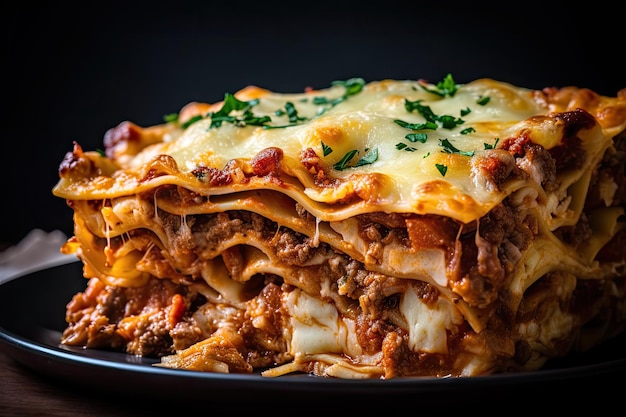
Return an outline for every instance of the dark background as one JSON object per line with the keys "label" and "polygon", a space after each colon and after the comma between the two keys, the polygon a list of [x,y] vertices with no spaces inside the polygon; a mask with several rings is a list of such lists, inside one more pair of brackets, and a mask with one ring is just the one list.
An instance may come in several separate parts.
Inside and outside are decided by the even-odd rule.
{"label": "dark background", "polygon": [[434,4],[396,1],[368,2],[282,2],[278,0],[251,5],[244,2],[189,2],[173,0],[167,3],[119,2],[72,2],[73,6],[54,4],[37,5],[11,0],[3,12],[5,39],[2,68],[2,159],[0,180],[3,216],[0,228],[0,245],[15,244],[33,228],[72,232],[72,213],[63,201],[50,193],[58,179],[57,166],[76,140],[86,151],[101,148],[104,131],[127,119],[143,126],[161,123],[165,114],[176,112],[190,101],[216,102],[222,99],[225,92],[234,92],[250,84],[282,92],[301,92],[306,87],[324,88],[334,81],[358,76],[370,81],[388,78],[441,80],[449,71],[459,83],[486,76],[530,88],[573,85],[588,87],[609,96],[626,86],[623,62],[626,38],[622,13],[608,2],[596,1],[577,6],[572,2],[496,2],[489,4],[442,2]]}

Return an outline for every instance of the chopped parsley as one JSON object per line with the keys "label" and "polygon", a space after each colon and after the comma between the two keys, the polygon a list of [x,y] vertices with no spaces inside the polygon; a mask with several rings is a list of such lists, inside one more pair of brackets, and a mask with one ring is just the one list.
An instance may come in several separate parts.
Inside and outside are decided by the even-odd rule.
{"label": "chopped parsley", "polygon": [[357,167],[374,163],[378,158],[378,150],[379,149],[375,148],[371,150],[366,150],[366,154],[360,159],[356,163],[355,167]]}
{"label": "chopped parsley", "polygon": [[298,122],[307,120],[307,118],[299,116],[294,104],[288,101],[285,104],[284,110],[280,109],[275,111],[276,116],[288,115],[287,116],[291,124],[295,124]]}
{"label": "chopped parsley", "polygon": [[[163,116],[163,120],[167,123],[175,123],[179,121],[179,114],[177,113],[171,113]],[[200,115],[195,115],[185,122],[180,125],[184,129],[188,127],[192,124],[204,118]]]}
{"label": "chopped parsley", "polygon": [[[217,128],[221,127],[223,123],[230,123],[238,127],[253,126],[260,126],[265,129],[276,128],[282,128],[296,125],[309,120],[308,118],[300,116],[294,103],[287,101],[283,108],[277,110],[273,113],[278,117],[286,115],[289,121],[287,125],[276,126],[270,125],[272,118],[268,115],[258,115],[253,112],[253,108],[261,101],[257,99],[246,101],[240,100],[231,93],[225,93],[222,107],[217,111],[212,111],[203,116],[199,115],[194,116],[180,126],[186,128],[196,122],[205,118],[211,118],[211,123],[209,129]],[[345,87],[345,92],[342,96],[331,100],[325,97],[316,97],[312,100],[314,104],[328,106],[322,111],[318,112],[317,116],[332,107],[361,92],[366,84],[363,78],[352,78],[345,81],[333,81],[331,85],[340,85]],[[177,122],[179,117],[177,113],[168,114],[163,117],[166,122]],[[307,98],[303,98],[300,102],[307,102]]]}
{"label": "chopped parsley", "polygon": [[338,170],[343,170],[347,168],[348,167],[347,165],[352,158],[358,153],[358,149],[353,149],[345,154],[337,163],[335,163],[333,167]]}
{"label": "chopped parsley", "polygon": [[378,158],[378,150],[379,149],[375,148],[371,150],[366,149],[366,154],[361,158],[357,161],[355,165],[349,165],[349,162],[358,154],[358,150],[354,149],[346,153],[341,159],[341,160],[334,164],[333,168],[337,170],[344,170],[348,168],[357,167],[374,163]]}
{"label": "chopped parsley", "polygon": [[411,100],[405,100],[405,109],[410,113],[417,111],[421,115],[429,122],[435,124],[435,129],[438,123],[444,128],[448,129],[452,129],[457,126],[465,122],[460,118],[456,118],[450,115],[438,115],[433,112],[430,106],[423,105],[420,103],[424,100],[409,101]]}
{"label": "chopped parsley", "polygon": [[457,148],[451,144],[451,142],[446,138],[442,139],[440,139],[440,144],[443,148],[443,152],[451,154],[458,154],[466,156],[472,156],[474,155],[474,151],[462,151]]}
{"label": "chopped parsley", "polygon": [[[400,126],[414,131],[423,130],[435,130],[440,127],[451,130],[464,123],[464,120],[450,115],[439,115],[434,113],[430,106],[422,104],[423,100],[418,100],[412,101],[405,99],[405,110],[410,113],[415,112],[419,113],[426,121],[422,123],[410,123],[396,118],[394,122]],[[443,81],[437,84],[439,95],[444,96],[448,95],[453,96],[458,87],[454,82],[450,75]],[[418,142],[422,143],[426,143],[428,136],[426,132],[414,132],[404,136],[408,141],[414,143]],[[405,145],[396,144],[396,149],[401,150],[409,150],[414,151],[416,148]],[[470,108],[460,111],[461,115],[465,115],[470,113]]]}
{"label": "chopped parsley", "polygon": [[182,128],[185,129],[191,125],[192,124],[202,119],[203,117],[200,115],[195,115],[181,125]]}
{"label": "chopped parsley", "polygon": [[[193,116],[188,120],[180,125],[184,130],[199,120],[202,120],[204,117],[198,114],[194,116]],[[178,113],[171,113],[164,116],[163,115],[163,120],[167,123],[177,123],[178,121]]]}
{"label": "chopped parsley", "polygon": [[[232,93],[226,93],[224,97],[224,102],[222,108],[216,112],[209,112],[207,116],[211,118],[211,124],[209,128],[219,128],[225,122],[235,124],[236,126],[243,127],[250,125],[263,126],[272,120],[269,116],[255,116],[251,109],[259,103],[258,99],[247,101],[238,100]],[[237,116],[231,116],[231,112],[240,112],[241,114]]]}
{"label": "chopped parsley", "polygon": [[482,106],[486,105],[490,100],[490,97],[488,96],[482,96],[475,102],[478,104]]}
{"label": "chopped parsley", "polygon": [[421,85],[424,90],[437,95],[441,97],[447,97],[445,96],[453,97],[459,89],[460,85],[455,82],[452,75],[448,73],[443,80],[438,82],[435,86],[435,88],[430,88],[423,84]]}
{"label": "chopped parsley", "polygon": [[441,174],[443,176],[445,176],[447,172],[447,166],[443,164],[436,163],[435,165],[438,170]]}
{"label": "chopped parsley", "polygon": [[393,121],[402,127],[412,130],[436,130],[438,126],[437,125],[437,124],[433,122],[417,123],[410,123],[397,119]]}
{"label": "chopped parsley", "polygon": [[[423,123],[411,123],[397,119],[393,121],[400,126],[415,131],[404,136],[405,139],[412,143],[426,143],[429,135],[425,131],[438,129],[440,127],[445,129],[452,130],[466,122],[462,119],[473,111],[470,107],[466,107],[460,110],[458,118],[451,115],[439,115],[433,112],[430,106],[423,104],[423,99],[412,101],[405,98],[405,110],[410,113],[416,112],[422,116],[426,121]],[[455,82],[451,74],[449,72],[443,80],[434,85],[424,82],[418,84],[426,91],[443,98],[448,97],[452,97],[458,92],[460,85]],[[470,157],[474,155],[475,150],[465,151],[461,150],[456,147],[446,138],[440,140],[440,144],[443,153],[456,154]],[[406,143],[401,142],[395,145],[397,150],[414,151],[417,149]],[[483,106],[490,102],[490,96],[481,96],[477,99],[476,103]],[[435,166],[443,177],[447,172],[447,165],[436,163]],[[459,134],[464,135],[476,132],[475,128],[470,126],[461,130]],[[493,145],[485,143],[484,145],[485,149],[492,149],[497,146],[498,138]],[[422,158],[428,157],[431,153],[427,152]]]}
{"label": "chopped parsley", "polygon": [[365,85],[364,79],[360,78],[352,78],[345,81],[333,81],[330,85],[341,85],[346,88],[346,92],[343,97],[346,98],[360,93]]}
{"label": "chopped parsley", "polygon": [[344,86],[346,90],[344,94],[337,98],[333,99],[329,99],[323,96],[313,97],[312,103],[318,105],[323,105],[330,106],[326,109],[333,107],[342,102],[346,100],[351,96],[355,95],[361,92],[366,83],[364,79],[360,78],[352,78],[345,81],[333,81],[330,85],[339,85]]}
{"label": "chopped parsley", "polygon": [[417,132],[419,133],[414,133],[408,134],[404,137],[408,140],[413,143],[418,142],[425,143],[428,137],[426,133],[422,132]]}
{"label": "chopped parsley", "polygon": [[417,149],[406,144],[400,142],[395,145],[396,149],[411,152],[416,151]]}
{"label": "chopped parsley", "polygon": [[487,150],[491,149],[495,149],[499,141],[499,138],[496,138],[494,143],[493,145],[486,143],[484,143],[484,149]]}
{"label": "chopped parsley", "polygon": [[167,123],[173,122],[177,122],[179,117],[178,113],[171,113],[163,116],[163,120]]}
{"label": "chopped parsley", "polygon": [[323,156],[327,156],[331,153],[333,152],[332,148],[326,144],[322,141],[321,140],[321,144],[323,152]]}

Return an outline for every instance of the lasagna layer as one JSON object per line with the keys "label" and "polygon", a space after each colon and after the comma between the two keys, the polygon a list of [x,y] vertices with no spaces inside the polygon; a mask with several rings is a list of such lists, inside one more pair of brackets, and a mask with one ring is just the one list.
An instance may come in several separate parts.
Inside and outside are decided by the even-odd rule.
{"label": "lasagna layer", "polygon": [[626,89],[609,98],[579,87],[552,88],[536,91],[485,78],[460,85],[449,75],[440,82],[386,80],[367,83],[357,78],[335,83],[326,89],[284,94],[250,86],[213,104],[191,102],[161,125],[143,127],[124,121],[104,136],[105,154],[85,150],[76,142],[59,167],[60,179],[53,192],[74,210],[74,234],[61,249],[82,259],[88,286],[68,303],[62,343],[160,358],[158,366],[214,372],[257,373],[270,377],[296,372],[339,378],[388,378],[414,376],[471,376],[542,368],[549,359],[589,349],[622,332],[626,324],[626,175]]}

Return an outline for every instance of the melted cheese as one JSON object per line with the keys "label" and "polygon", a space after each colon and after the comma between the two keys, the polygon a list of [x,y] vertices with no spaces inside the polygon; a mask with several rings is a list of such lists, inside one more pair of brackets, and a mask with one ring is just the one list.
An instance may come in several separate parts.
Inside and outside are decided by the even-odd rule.
{"label": "melted cheese", "polygon": [[429,306],[423,303],[411,288],[403,294],[400,309],[408,323],[409,337],[408,345],[412,350],[434,353],[441,353],[445,354],[448,352],[447,333],[453,326],[462,323],[463,318],[449,300],[438,298],[434,307]]}
{"label": "melted cheese", "polygon": [[[408,212],[441,214],[466,222],[479,218],[504,199],[512,191],[504,187],[500,191],[479,186],[472,172],[472,160],[485,152],[485,148],[527,130],[531,131],[533,141],[549,149],[558,144],[562,136],[562,126],[557,119],[535,116],[548,114],[549,108],[529,90],[492,80],[480,80],[461,86],[453,97],[441,97],[425,90],[418,81],[385,81],[367,83],[361,92],[350,96],[331,108],[313,104],[316,97],[329,101],[339,99],[345,90],[341,86],[300,94],[278,94],[252,87],[240,93],[241,97],[258,97],[259,103],[251,108],[255,117],[271,117],[270,128],[225,123],[212,128],[212,117],[205,117],[173,136],[170,129],[165,141],[150,145],[110,175],[103,175],[88,182],[62,178],[54,190],[55,195],[69,199],[107,199],[128,195],[166,183],[180,184],[201,194],[230,193],[242,188],[242,184],[211,186],[198,180],[191,172],[201,166],[222,169],[231,161],[240,161],[244,171],[250,172],[249,163],[261,150],[277,146],[285,154],[280,166],[285,183],[279,191],[287,193],[323,220],[339,220],[366,211]],[[438,116],[446,115],[464,121],[455,127],[416,130],[401,126],[397,121],[421,125],[427,121],[420,112],[404,107],[407,101],[429,107]],[[329,176],[340,180],[332,186],[317,186],[307,168],[300,163],[301,153],[310,148],[320,156]],[[598,127],[583,143],[591,164],[610,143],[610,137],[603,137]],[[145,167],[160,155],[171,155],[176,166],[161,167],[167,174],[145,180]],[[276,116],[277,111],[284,110],[287,103],[292,103],[301,119],[293,124],[285,115]],[[277,188],[275,184],[256,178],[245,183],[245,189]],[[332,167],[353,149],[356,153],[348,168],[341,170]],[[378,153],[375,162],[352,168],[357,160],[374,150]],[[417,132],[426,133],[427,139],[424,143],[408,141],[405,136]],[[459,151],[473,153],[474,157],[448,151],[445,140]],[[360,197],[358,202],[345,203],[344,199],[356,193]],[[411,151],[397,149],[399,143],[415,149]],[[94,165],[105,165],[98,157],[94,156]],[[488,104],[477,104],[484,97],[490,98]],[[323,145],[333,151],[324,157]]]}
{"label": "melted cheese", "polygon": [[309,355],[325,353],[344,353],[354,357],[361,356],[360,344],[354,340],[355,333],[353,328],[354,323],[346,319],[341,318],[332,304],[325,303],[298,290],[287,293],[286,304],[290,312],[292,330],[290,352],[297,359],[302,355]]}

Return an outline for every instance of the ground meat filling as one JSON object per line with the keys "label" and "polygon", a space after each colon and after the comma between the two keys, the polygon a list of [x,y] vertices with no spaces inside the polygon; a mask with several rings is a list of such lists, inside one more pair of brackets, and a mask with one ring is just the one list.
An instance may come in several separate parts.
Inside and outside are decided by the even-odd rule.
{"label": "ground meat filling", "polygon": [[[269,366],[288,359],[281,329],[288,324],[282,311],[279,294],[292,288],[281,276],[258,276],[250,286],[247,312],[228,312],[213,310],[203,297],[185,283],[175,284],[168,280],[152,278],[146,286],[137,288],[110,287],[93,278],[84,293],[77,294],[67,308],[68,326],[64,334],[65,344],[114,349],[148,357],[160,357],[188,347],[209,337],[217,328],[200,317],[215,317],[217,321],[227,321],[237,328],[242,341],[238,348],[244,358],[255,367]],[[408,348],[390,344],[390,331],[406,343],[405,323],[398,310],[399,296],[413,281],[396,278],[366,270],[363,265],[323,243],[313,246],[309,237],[284,228],[257,214],[242,210],[211,215],[188,216],[189,235],[175,239],[168,259],[180,259],[176,251],[181,251],[185,257],[200,259],[212,254],[212,247],[238,233],[257,236],[273,243],[278,258],[285,263],[302,269],[313,268],[316,278],[295,283],[313,296],[320,297],[322,280],[328,279],[338,295],[333,300],[340,313],[356,320],[359,340],[367,353],[375,353],[387,346],[388,363],[403,363],[406,368],[417,360],[400,360],[399,353],[413,354]],[[369,239],[387,239],[391,236],[410,245],[406,216],[369,214],[360,219],[362,234]],[[453,248],[456,224],[448,219],[430,216],[423,221],[431,229],[442,225],[438,244]],[[220,254],[231,275],[238,276],[242,268],[242,258],[236,246]],[[495,229],[502,219],[494,219],[492,223],[486,222],[483,230],[493,248],[503,239],[504,231]],[[167,234],[173,237],[180,229],[180,218],[160,211],[159,216]],[[472,247],[467,253],[479,253],[471,237],[463,240],[464,245]],[[436,298],[438,291],[424,282],[421,293],[431,293]],[[468,259],[462,269],[469,270],[474,261]],[[248,317],[263,317],[262,324],[257,320],[253,323]],[[496,267],[485,264],[483,270],[488,271]],[[493,277],[501,273],[493,271]],[[300,210],[305,217],[310,215]]]}
{"label": "ground meat filling", "polygon": [[[92,348],[122,350],[132,354],[148,357],[157,357],[174,352],[173,340],[170,333],[179,322],[189,321],[192,313],[205,301],[203,296],[189,291],[187,287],[173,284],[168,281],[152,278],[145,287],[129,288],[106,286],[99,279],[91,278],[84,292],[76,294],[67,306],[66,319],[69,325],[64,331],[62,342],[69,345],[80,345]],[[195,329],[191,328],[186,332],[177,336],[186,340],[183,344],[192,344],[200,340],[201,333]]]}

